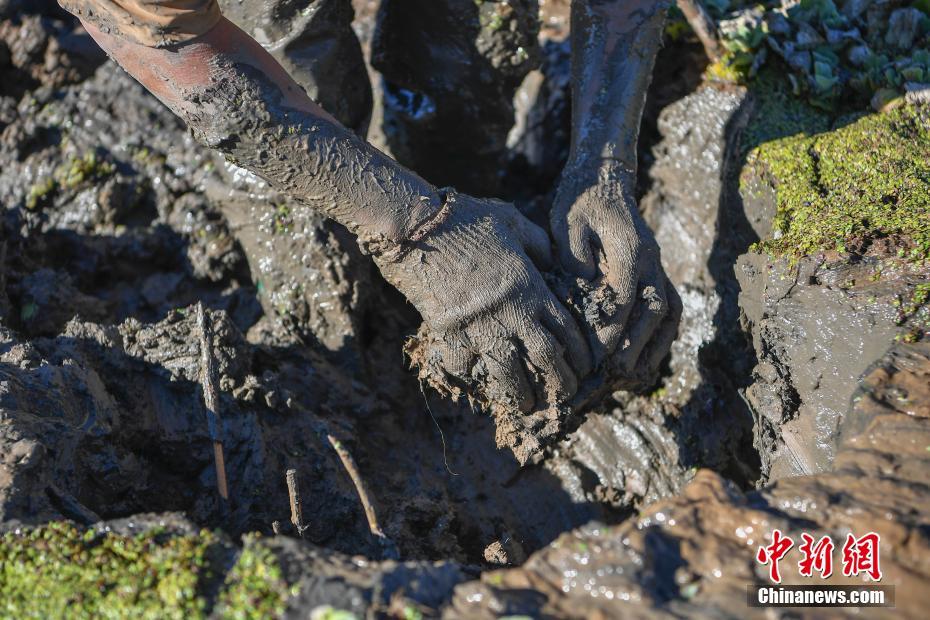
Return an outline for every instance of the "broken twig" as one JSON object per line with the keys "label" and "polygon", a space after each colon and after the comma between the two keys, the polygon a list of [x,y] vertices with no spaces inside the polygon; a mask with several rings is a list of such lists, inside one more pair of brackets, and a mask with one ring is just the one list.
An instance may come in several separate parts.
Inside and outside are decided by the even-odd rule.
{"label": "broken twig", "polygon": [[291,522],[301,538],[306,528],[303,521],[298,478],[296,469],[288,469],[286,472],[286,480],[289,498],[291,515]]}
{"label": "broken twig", "polygon": [[212,354],[212,331],[207,324],[206,314],[202,302],[198,302],[196,310],[200,340],[201,362],[201,382],[210,437],[213,442],[217,487],[220,496],[225,504],[229,499],[221,427],[221,418],[219,412],[219,401],[217,385],[217,371],[215,361]]}
{"label": "broken twig", "polygon": [[371,534],[383,542],[388,540],[378,521],[376,513],[365,484],[361,477],[354,459],[344,445],[336,438],[332,435],[327,433],[327,440],[336,452],[349,475],[356,489],[365,512]]}
{"label": "broken twig", "polygon": [[719,37],[715,24],[700,0],[677,0],[677,5],[684,15],[687,22],[695,32],[702,44],[708,57],[712,62],[720,59],[721,53]]}

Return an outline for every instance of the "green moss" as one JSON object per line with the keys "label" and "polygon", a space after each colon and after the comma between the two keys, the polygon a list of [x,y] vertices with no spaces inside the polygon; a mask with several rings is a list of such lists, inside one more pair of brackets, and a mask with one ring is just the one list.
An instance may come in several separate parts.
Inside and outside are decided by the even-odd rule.
{"label": "green moss", "polygon": [[[930,258],[930,120],[925,109],[905,106],[883,114],[856,115],[840,120],[837,129],[815,133],[810,128],[821,126],[818,117],[809,115],[787,120],[772,109],[773,119],[765,119],[750,131],[751,143],[759,145],[749,153],[747,163],[770,180],[776,191],[777,207],[773,238],[760,242],[759,249],[794,259],[824,250],[844,251],[851,242],[891,236],[898,238],[906,249],[904,257],[914,262]],[[769,132],[786,136],[766,141]],[[793,122],[803,132],[791,133]]]}
{"label": "green moss", "polygon": [[25,204],[26,208],[30,210],[36,209],[55,189],[57,185],[56,181],[52,177],[48,177],[38,182],[31,187],[27,196]]}
{"label": "green moss", "polygon": [[221,618],[233,620],[246,620],[279,617],[284,613],[286,599],[292,592],[284,578],[276,559],[271,551],[257,544],[260,538],[257,534],[246,538],[245,547],[234,567],[227,577],[223,592],[219,599],[219,614]]}
{"label": "green moss", "polygon": [[359,620],[357,616],[351,612],[345,610],[341,610],[328,605],[324,605],[316,608],[311,611],[310,620]]}
{"label": "green moss", "polygon": [[154,532],[131,537],[96,533],[90,530],[84,534],[68,523],[53,523],[21,534],[7,533],[0,542],[0,606],[5,617],[89,617],[112,618],[129,617],[172,618],[203,617],[206,603],[198,592],[198,586],[207,567],[207,551],[216,540],[208,531],[196,536],[167,537],[164,541]]}
{"label": "green moss", "polygon": [[73,189],[87,181],[97,181],[107,177],[115,172],[114,166],[109,162],[99,159],[95,152],[90,152],[80,157],[73,157],[56,171],[55,176],[58,183],[62,188]]}
{"label": "green moss", "polygon": [[274,230],[275,234],[284,234],[290,231],[292,226],[292,219],[290,210],[287,205],[282,204],[282,205],[277,206],[273,220]]}
{"label": "green moss", "polygon": [[[19,618],[205,618],[209,611],[207,592],[213,589],[224,552],[216,535],[205,530],[196,535],[170,535],[156,529],[133,536],[81,530],[66,522],[54,522],[44,526],[5,534],[0,539],[0,617]],[[217,599],[221,618],[265,618],[280,615],[288,592],[273,554],[248,546],[230,572]]]}

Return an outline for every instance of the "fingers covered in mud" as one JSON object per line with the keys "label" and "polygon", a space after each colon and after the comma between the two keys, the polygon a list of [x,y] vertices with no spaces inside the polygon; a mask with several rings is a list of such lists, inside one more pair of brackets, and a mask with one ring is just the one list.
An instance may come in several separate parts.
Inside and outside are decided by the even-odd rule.
{"label": "fingers covered in mud", "polygon": [[396,255],[375,257],[385,277],[410,299],[425,319],[419,335],[406,349],[423,380],[445,394],[455,397],[464,396],[488,409],[498,419],[498,441],[522,453],[517,457],[524,463],[541,444],[539,433],[557,434],[561,418],[580,383],[592,370],[591,354],[585,330],[550,289],[543,274],[552,247],[547,233],[524,217],[511,204],[456,195],[454,208],[428,235],[416,241],[408,251]]}
{"label": "fingers covered in mud", "polygon": [[623,331],[623,335],[613,357],[613,367],[622,373],[631,376],[636,374],[636,366],[644,349],[658,331],[668,313],[669,308],[666,291],[667,279],[655,266],[647,268],[646,275],[640,282],[634,308]]}
{"label": "fingers covered in mud", "polygon": [[537,267],[542,270],[549,270],[553,263],[550,238],[546,231],[532,222],[514,209],[511,208],[510,226],[522,243],[527,254]]}
{"label": "fingers covered in mud", "polygon": [[556,300],[555,296],[550,294],[550,298],[540,318],[543,325],[553,334],[563,347],[565,357],[578,377],[582,378],[590,374],[593,368],[594,362],[586,336],[568,310]]}
{"label": "fingers covered in mud", "polygon": [[539,403],[556,404],[572,399],[578,388],[578,377],[569,365],[564,356],[565,349],[550,332],[537,322],[529,322],[524,330],[523,340],[526,351],[526,361],[529,372],[534,378],[534,385]]}

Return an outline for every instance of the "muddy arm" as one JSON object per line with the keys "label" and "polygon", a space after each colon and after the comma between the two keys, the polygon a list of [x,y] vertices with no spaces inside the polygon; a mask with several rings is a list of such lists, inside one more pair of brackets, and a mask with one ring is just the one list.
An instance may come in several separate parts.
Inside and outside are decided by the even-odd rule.
{"label": "muddy arm", "polygon": [[650,384],[677,331],[679,301],[661,268],[658,246],[639,213],[634,194],[639,126],[655,60],[662,38],[667,0],[575,0],[572,4],[572,135],[569,159],[563,172],[549,219],[561,266],[568,275],[587,281],[584,288],[594,288],[602,302],[584,308],[584,316],[596,334],[595,361],[627,389]]}
{"label": "muddy arm", "polygon": [[643,108],[657,53],[661,45],[665,15],[670,3],[666,0],[573,0],[571,8],[572,87],[572,136],[570,160],[572,166],[596,165],[605,159],[613,160],[632,170],[636,169],[636,148]]}
{"label": "muddy arm", "polygon": [[[400,290],[424,318],[413,359],[427,381],[451,395],[467,394],[501,414],[515,431],[503,431],[501,445],[510,445],[522,463],[542,449],[534,434],[552,426],[549,408],[559,408],[573,397],[581,379],[590,372],[590,352],[581,329],[548,287],[539,269],[551,263],[549,237],[509,204],[475,199],[448,189],[440,191],[348,131],[315,105],[256,42],[223,18],[215,27],[191,41],[167,48],[144,47],[104,33],[88,24],[88,31],[108,53],[188,124],[199,141],[268,181],[271,186],[348,227],[369,250],[386,280]],[[520,415],[532,413],[521,425]]]}
{"label": "muddy arm", "polygon": [[218,24],[202,36],[181,45],[165,48],[148,47],[106,33],[84,19],[85,28],[104,50],[189,125],[200,141],[223,152],[228,158],[262,176],[280,191],[290,194],[325,215],[340,222],[367,242],[397,244],[410,237],[442,208],[437,189],[355,136],[317,106],[258,43],[223,17]]}

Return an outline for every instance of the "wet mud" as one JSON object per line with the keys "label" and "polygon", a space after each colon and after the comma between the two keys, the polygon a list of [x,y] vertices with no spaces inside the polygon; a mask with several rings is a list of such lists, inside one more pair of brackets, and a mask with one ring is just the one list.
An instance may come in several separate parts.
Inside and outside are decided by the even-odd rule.
{"label": "wet mud", "polygon": [[[615,528],[593,523],[560,538],[517,569],[484,573],[480,582],[470,582],[457,587],[449,617],[480,618],[523,613],[532,617],[603,618],[618,617],[769,617],[767,610],[746,607],[746,585],[768,583],[768,568],[754,562],[755,551],[775,527],[799,541],[801,532],[845,541],[846,533],[875,531],[882,539],[882,570],[887,583],[896,583],[896,609],[872,609],[870,617],[922,617],[927,602],[924,585],[928,579],[926,517],[929,508],[926,475],[930,431],[926,392],[930,383],[930,346],[895,344],[862,378],[854,406],[847,412],[832,472],[786,478],[752,493],[743,493],[716,473],[701,469],[678,497],[653,504],[639,516]],[[802,584],[796,562],[783,564],[783,584]],[[837,571],[825,583],[862,583]],[[858,610],[831,610],[832,617],[859,617]]]}
{"label": "wet mud", "polygon": [[[662,249],[663,265],[683,302],[682,327],[658,383],[646,394],[616,392],[582,418],[534,464],[523,467],[509,450],[499,450],[494,419],[422,388],[400,352],[422,319],[383,278],[344,228],[319,217],[198,145],[176,118],[103,57],[71,20],[51,10],[0,24],[0,72],[24,88],[0,97],[0,198],[4,207],[0,259],[0,517],[4,529],[62,519],[124,532],[164,526],[192,534],[202,526],[222,528],[226,566],[246,545],[270,549],[296,593],[288,599],[285,617],[301,618],[325,604],[361,615],[401,615],[412,606],[428,617],[746,617],[745,587],[768,578],[753,557],[772,529],[844,539],[847,532],[880,532],[886,581],[897,585],[897,614],[922,618],[929,571],[927,528],[930,356],[926,343],[894,342],[908,320],[893,303],[928,275],[902,263],[875,279],[875,261],[888,261],[895,248],[808,257],[793,265],[750,251],[751,244],[769,233],[774,209],[769,178],[746,169],[739,138],[755,111],[751,94],[735,88],[694,87],[694,80],[654,82],[640,144],[640,205]],[[565,30],[556,13],[540,45],[546,60],[517,93],[518,125],[488,123],[488,160],[458,180],[483,188],[504,187],[537,220],[567,152],[570,120]],[[193,303],[205,303],[218,373],[223,439],[232,501],[220,502],[200,378],[201,343]],[[326,435],[337,436],[357,462],[392,550],[372,536],[356,489]],[[304,538],[272,534],[272,523],[290,518],[286,470],[297,470],[306,521]],[[518,63],[494,68],[513,77],[505,92],[479,94],[475,106],[509,99],[528,68]],[[482,54],[499,59],[528,33],[518,27],[490,38]],[[386,111],[388,135],[399,141],[428,125]],[[656,76],[675,75],[679,64],[660,55]],[[409,84],[385,71],[388,82],[429,92],[411,77]],[[783,564],[787,583],[802,583],[793,563]],[[241,542],[239,535],[256,530],[268,536]]]}

